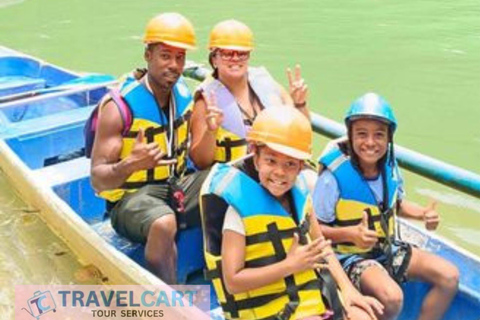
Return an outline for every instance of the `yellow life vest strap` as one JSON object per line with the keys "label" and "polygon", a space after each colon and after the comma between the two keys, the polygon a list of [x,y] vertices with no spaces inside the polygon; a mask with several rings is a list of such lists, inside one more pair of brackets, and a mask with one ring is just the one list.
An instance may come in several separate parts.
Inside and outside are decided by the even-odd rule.
{"label": "yellow life vest strap", "polygon": [[[286,291],[272,294],[239,300],[235,301],[233,295],[229,294],[224,285],[224,281],[220,281],[225,294],[226,302],[220,303],[225,312],[229,312],[232,318],[238,318],[239,311],[244,310],[258,308],[287,294],[290,302],[282,313],[270,318],[273,319],[289,319],[298,307],[298,303],[300,299],[298,292],[308,290],[320,290],[321,286],[321,279],[317,278],[309,281],[301,285],[296,285],[293,274],[285,278]],[[250,268],[263,266],[275,263],[286,258],[286,254],[282,242],[283,239],[292,238],[294,233],[298,231],[301,235],[305,236],[309,228],[308,219],[298,227],[283,230],[279,230],[276,223],[270,223],[267,227],[267,232],[246,236],[246,242],[248,245],[268,242],[273,244],[275,256],[263,257],[245,262],[245,267]],[[221,260],[217,260],[215,269],[205,271],[205,277],[211,280],[222,277]]]}
{"label": "yellow life vest strap", "polygon": [[[305,236],[308,232],[310,225],[308,221],[309,220],[305,220],[300,226],[288,229],[278,230],[278,233],[281,239],[285,239],[292,238],[295,232],[299,232],[299,236]],[[271,235],[267,232],[258,233],[246,236],[246,246],[254,244],[267,242],[271,241]]]}
{"label": "yellow life vest strap", "polygon": [[219,148],[224,148],[225,150],[225,162],[228,162],[232,161],[232,148],[240,147],[248,145],[246,139],[242,139],[234,140],[228,137],[225,137],[225,139],[220,141],[216,139],[216,146]]}
{"label": "yellow life vest strap", "polygon": [[[167,131],[167,126],[161,126],[159,127],[154,127],[148,128],[144,133],[147,144],[154,141],[154,137]],[[179,145],[174,147],[172,151],[171,159],[175,159],[179,157],[182,153],[186,152],[188,145],[188,138]],[[174,130],[178,129],[182,125],[188,121],[191,117],[192,112],[189,110],[182,116],[178,118],[174,121],[173,126]],[[145,185],[144,180],[139,182],[125,182],[122,186],[123,189],[138,189]],[[151,182],[148,183],[161,183],[167,181],[168,177],[164,179],[153,182],[155,173],[155,169],[153,168],[147,170],[147,180]],[[134,139],[138,135],[138,131],[132,130],[125,135],[125,137]],[[176,172],[182,172],[186,164],[185,160],[182,165],[176,168]]]}
{"label": "yellow life vest strap", "polygon": [[[224,281],[220,281],[225,297],[226,301],[221,303],[221,306],[224,312],[228,312],[232,318],[239,318],[239,311],[257,308],[262,306],[289,293],[289,290],[287,286],[287,292],[283,292],[272,294],[235,301],[233,296],[227,290],[225,286]],[[281,313],[266,318],[258,319],[261,320],[289,320],[298,306],[298,300],[289,302]],[[307,290],[318,291],[322,286],[322,278],[317,278],[304,283],[300,285],[293,284],[291,291],[295,291],[298,296],[298,291],[309,291]],[[217,260],[215,270],[206,270],[206,278],[209,279],[219,278],[222,274],[221,260]]]}
{"label": "yellow life vest strap", "polygon": [[[336,225],[340,227],[352,226],[357,225],[361,223],[362,219],[360,218],[361,219],[342,220],[338,220],[338,218],[335,222]],[[370,214],[369,217],[369,227],[371,230],[375,230],[374,226],[372,225],[376,222],[379,222],[381,218],[380,219],[380,215],[374,215]],[[365,209],[368,210],[368,209],[369,208]]]}
{"label": "yellow life vest strap", "polygon": [[[272,264],[278,262],[276,255],[271,255],[273,256],[261,257],[256,259],[245,261],[245,267],[250,268],[256,267],[260,267]],[[264,232],[251,235],[247,235],[245,238],[247,246],[259,243],[271,242],[272,238],[269,232]],[[304,233],[304,228],[294,227],[296,228],[292,228],[283,230],[279,230],[276,232],[281,240],[286,239],[292,238],[295,232],[302,234]],[[220,278],[221,274],[217,268],[205,271],[205,277],[209,280],[216,278]]]}
{"label": "yellow life vest strap", "polygon": [[[223,311],[228,311],[233,318],[239,318],[239,310],[237,306],[237,303],[234,298],[232,294],[230,294],[226,288],[225,284],[223,280],[220,281],[225,298],[226,302],[221,303]],[[217,260],[215,264],[216,264],[216,268],[213,270],[206,270],[205,278],[212,280],[216,278],[222,278],[222,271],[221,260]]]}
{"label": "yellow life vest strap", "polygon": [[[275,238],[281,241],[284,239],[289,239],[293,237],[294,233],[297,233],[299,236],[300,243],[305,244],[307,243],[306,235],[308,232],[309,227],[306,219],[303,224],[299,227],[289,229],[281,230],[277,230],[275,233]],[[273,264],[279,262],[277,254],[270,256],[266,256],[246,261],[245,262],[245,267],[250,268],[260,267]],[[271,242],[276,241],[272,238],[272,234],[268,232],[251,235],[246,237],[246,244],[249,245],[260,243]]]}
{"label": "yellow life vest strap", "polygon": [[[153,140],[154,135],[157,135],[162,133],[166,131],[166,126],[161,126],[159,127],[152,128],[147,128],[144,132],[145,137],[147,142],[152,142]],[[127,132],[124,137],[133,139],[137,137],[139,131],[134,130],[130,130],[132,131]]]}
{"label": "yellow life vest strap", "polygon": [[190,119],[192,114],[192,110],[189,110],[186,112],[180,117],[175,120],[174,121],[174,126],[173,124],[174,129],[176,129],[182,125],[182,124],[186,122]]}
{"label": "yellow life vest strap", "polygon": [[[237,311],[257,308],[262,306],[287,294],[284,292],[279,293],[275,293],[241,300],[235,302],[235,306]],[[320,282],[321,280],[317,279],[313,279],[300,285],[295,285],[295,291],[312,291],[319,290]],[[228,309],[231,305],[227,303],[221,303],[223,310],[227,312],[232,313],[233,309]],[[279,318],[274,317],[275,320]],[[292,314],[294,311],[292,309]]]}
{"label": "yellow life vest strap", "polygon": [[[306,238],[310,225],[308,219],[302,222],[300,226],[288,229],[281,230],[275,229],[275,238],[279,238],[280,240],[292,238],[294,233],[298,233],[300,238],[300,242],[304,244],[307,242]],[[271,242],[273,241],[271,232],[266,231],[268,232],[264,232],[251,235],[247,235],[245,238],[247,246],[260,243]],[[276,254],[275,256],[271,256],[263,257],[251,260],[245,261],[245,265],[247,268],[260,267],[272,264],[278,262]],[[205,275],[207,279],[211,280],[215,278],[219,278],[221,274],[216,268],[212,270],[206,270]]]}
{"label": "yellow life vest strap", "polygon": [[[274,248],[275,256],[276,254],[277,261],[281,261],[286,258],[286,254],[278,228],[277,223],[271,223],[267,225],[267,230],[271,237],[271,242]],[[300,301],[297,285],[296,287],[295,279],[293,274],[292,274],[284,278],[285,283],[286,287],[286,292],[289,298],[289,302],[298,303],[294,307],[292,312],[293,314],[298,306],[299,299]]]}

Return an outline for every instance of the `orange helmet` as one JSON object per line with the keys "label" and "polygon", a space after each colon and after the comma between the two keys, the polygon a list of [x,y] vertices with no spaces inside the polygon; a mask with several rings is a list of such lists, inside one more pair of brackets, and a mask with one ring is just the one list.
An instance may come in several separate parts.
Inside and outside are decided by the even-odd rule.
{"label": "orange helmet", "polygon": [[192,24],[183,16],[177,13],[164,13],[156,16],[149,21],[146,27],[143,41],[145,44],[160,43],[164,43],[171,46],[186,49],[196,49],[196,39],[194,30]]}
{"label": "orange helmet", "polygon": [[214,27],[210,33],[209,44],[209,49],[218,48],[234,50],[250,51],[253,50],[253,34],[249,27],[242,23],[236,20],[226,20],[219,23]]}
{"label": "orange helmet", "polygon": [[251,129],[247,135],[247,140],[251,142],[263,144],[276,151],[294,158],[304,160],[309,159],[312,154],[312,138],[313,134],[310,122],[302,113],[293,107],[288,106],[282,107],[270,107],[262,111],[256,118]]}

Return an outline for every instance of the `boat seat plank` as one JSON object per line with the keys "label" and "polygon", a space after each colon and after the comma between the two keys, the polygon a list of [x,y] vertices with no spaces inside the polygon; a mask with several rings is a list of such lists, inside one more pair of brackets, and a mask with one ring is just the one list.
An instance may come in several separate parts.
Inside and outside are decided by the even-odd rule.
{"label": "boat seat plank", "polygon": [[44,117],[38,118],[30,119],[12,124],[3,131],[0,132],[0,138],[8,139],[10,138],[23,136],[20,139],[28,139],[30,135],[40,134],[45,131],[52,130],[81,123],[83,125],[93,110],[95,105],[88,106],[67,110],[53,114],[42,116]]}
{"label": "boat seat plank", "polygon": [[33,174],[45,184],[50,187],[51,187],[87,177],[89,177],[90,171],[90,160],[85,157],[81,157],[69,161],[63,162],[50,166],[45,167],[35,170],[33,170]]}
{"label": "boat seat plank", "polygon": [[[134,260],[144,265],[144,246],[132,242],[116,233],[111,226],[109,219],[104,219],[105,215],[105,204],[103,200],[96,196],[90,184],[89,176],[90,172],[90,160],[84,157],[60,163],[33,171],[36,177],[48,186],[53,188],[55,192],[75,210],[85,221],[93,226],[96,231],[112,245]],[[203,255],[203,238],[200,226],[188,229],[179,231],[177,235],[178,267],[177,273],[179,283],[186,283],[190,275],[198,272],[202,273],[205,266]]]}
{"label": "boat seat plank", "polygon": [[[203,241],[201,229],[199,227],[179,231],[176,239],[178,256],[177,271],[177,277],[178,283],[184,284],[188,282],[189,276],[194,274],[203,273],[205,266],[203,255]],[[124,237],[116,233],[111,224],[110,219],[105,219],[104,221],[93,224],[92,228],[98,233],[110,244],[143,266],[145,266],[144,249],[144,245],[132,242]]]}
{"label": "boat seat plank", "polygon": [[22,76],[4,76],[0,78],[0,97],[5,97],[7,96],[30,91],[34,92],[39,89],[45,88],[46,84],[45,79],[34,78]]}
{"label": "boat seat plank", "polygon": [[0,46],[0,77],[9,76],[14,76],[12,75],[23,76],[33,78],[39,78],[41,69],[45,62],[35,58],[16,53],[10,52],[3,47]]}
{"label": "boat seat plank", "polygon": [[105,217],[106,206],[104,200],[96,196],[95,192],[92,187],[90,181],[90,160],[84,157],[81,157],[42,168],[32,171],[36,178],[47,186],[53,188],[54,192],[63,200],[70,205],[79,216],[88,223],[91,224],[102,221]]}
{"label": "boat seat plank", "polygon": [[74,152],[77,152],[84,147],[83,127],[86,120],[90,114],[93,107],[88,107],[65,111],[53,116],[47,116],[17,123],[4,129],[0,134],[0,138],[5,136],[8,146],[32,169],[38,169],[51,164],[53,158],[61,158]]}
{"label": "boat seat plank", "polygon": [[137,243],[133,243],[133,242],[118,234],[116,232],[111,225],[110,219],[104,219],[106,220],[93,224],[92,223],[92,228],[99,234],[111,245],[141,265],[145,267],[144,250],[144,245]]}

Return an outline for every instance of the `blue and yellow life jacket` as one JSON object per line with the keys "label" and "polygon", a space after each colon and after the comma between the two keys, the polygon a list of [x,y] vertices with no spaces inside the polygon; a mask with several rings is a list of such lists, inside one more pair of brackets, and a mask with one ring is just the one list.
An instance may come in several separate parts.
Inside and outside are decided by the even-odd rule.
{"label": "blue and yellow life jacket", "polygon": [[[127,192],[133,192],[146,184],[165,182],[171,175],[180,176],[185,172],[188,142],[189,120],[192,110],[192,99],[191,94],[184,80],[180,78],[172,89],[173,97],[170,102],[170,107],[174,108],[173,135],[171,158],[177,159],[177,163],[172,166],[158,166],[153,169],[135,171],[119,189],[103,191],[100,196],[112,202],[118,201]],[[170,137],[169,118],[158,105],[154,96],[142,83],[130,77],[121,85],[120,93],[127,104],[132,114],[133,121],[127,133],[123,135],[123,143],[120,155],[120,160],[126,158],[132,151],[140,128],[144,129],[146,143],[156,142],[163,151],[167,154],[168,146],[167,142]]]}
{"label": "blue and yellow life jacket", "polygon": [[[247,154],[247,148],[246,135],[248,129],[244,123],[242,114],[235,98],[226,86],[222,84],[219,80],[210,77],[202,83],[196,91],[196,95],[203,91],[208,96],[214,92],[218,107],[223,110],[223,122],[216,134],[216,144],[214,156],[214,161],[223,163],[239,159]],[[263,107],[267,107],[271,105],[277,105],[282,103],[280,86],[274,80],[264,67],[249,68],[248,73],[248,81],[250,86],[258,98]]]}
{"label": "blue and yellow life jacket", "polygon": [[[335,207],[336,219],[332,226],[343,227],[357,225],[361,222],[363,216],[363,212],[367,211],[369,218],[369,229],[376,231],[379,238],[379,245],[383,244],[386,239],[390,241],[394,239],[394,227],[398,185],[399,181],[398,170],[396,162],[393,167],[387,160],[382,171],[384,182],[384,187],[389,191],[383,194],[388,196],[388,205],[385,210],[377,201],[373,192],[365,179],[353,165],[349,156],[343,152],[336,145],[319,159],[319,162],[331,171],[337,182],[339,191],[339,199]],[[370,251],[369,249],[362,249],[349,242],[337,243],[334,247],[336,252],[345,254],[354,253],[366,253]]]}
{"label": "blue and yellow life jacket", "polygon": [[321,282],[315,270],[299,272],[262,287],[233,295],[227,292],[221,270],[221,238],[225,212],[228,206],[232,206],[239,213],[246,231],[245,268],[255,268],[273,264],[284,260],[292,244],[294,232],[298,232],[303,243],[310,241],[308,233],[309,228],[308,217],[314,213],[305,180],[300,176],[291,191],[295,213],[298,223],[266,189],[242,171],[228,164],[215,164],[201,189],[201,211],[204,236],[204,251],[207,268],[207,277],[211,279],[218,298],[227,319],[299,319],[324,313],[325,309],[321,292]]}

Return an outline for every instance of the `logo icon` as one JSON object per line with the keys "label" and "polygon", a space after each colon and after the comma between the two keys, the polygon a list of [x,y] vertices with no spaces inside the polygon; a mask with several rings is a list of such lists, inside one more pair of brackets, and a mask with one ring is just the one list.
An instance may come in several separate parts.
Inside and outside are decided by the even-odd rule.
{"label": "logo icon", "polygon": [[47,291],[42,292],[37,290],[31,298],[27,300],[27,304],[30,310],[30,311],[25,308],[21,309],[27,311],[30,315],[38,320],[42,316],[50,311],[56,312],[56,305],[51,293],[48,289]]}

